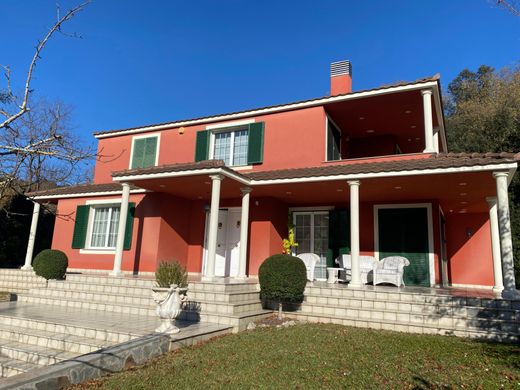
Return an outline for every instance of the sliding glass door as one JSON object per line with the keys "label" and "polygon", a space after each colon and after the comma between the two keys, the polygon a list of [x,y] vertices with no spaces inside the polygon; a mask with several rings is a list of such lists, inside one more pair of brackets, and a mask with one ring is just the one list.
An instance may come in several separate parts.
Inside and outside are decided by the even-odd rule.
{"label": "sliding glass door", "polygon": [[293,213],[293,222],[295,226],[295,241],[299,244],[296,248],[296,254],[305,253],[314,253],[320,256],[320,262],[316,265],[314,277],[321,280],[325,280],[327,276],[326,272],[327,262],[326,258],[329,245],[329,211],[297,211]]}

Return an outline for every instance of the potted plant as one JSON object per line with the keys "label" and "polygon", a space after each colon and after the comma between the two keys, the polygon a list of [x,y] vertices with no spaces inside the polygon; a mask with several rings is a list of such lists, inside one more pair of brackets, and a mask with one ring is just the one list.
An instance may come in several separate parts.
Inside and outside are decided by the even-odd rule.
{"label": "potted plant", "polygon": [[305,265],[299,258],[285,254],[279,254],[268,257],[261,265],[259,271],[259,279],[261,290],[261,297],[263,306],[267,309],[278,310],[278,314],[280,319],[282,318],[282,310],[291,311],[297,310],[303,300],[303,295],[307,280],[307,274]]}
{"label": "potted plant", "polygon": [[187,271],[178,261],[173,262],[161,262],[155,273],[156,281],[157,286],[152,287],[152,296],[157,305],[156,312],[161,320],[161,325],[155,331],[160,333],[173,334],[180,332],[179,328],[174,325],[174,321],[178,317],[182,310],[183,303],[187,300]]}

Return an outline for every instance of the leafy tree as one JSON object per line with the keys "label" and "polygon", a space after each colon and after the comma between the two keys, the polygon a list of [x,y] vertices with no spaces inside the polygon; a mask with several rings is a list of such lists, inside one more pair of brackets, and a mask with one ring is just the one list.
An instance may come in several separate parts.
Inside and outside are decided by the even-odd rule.
{"label": "leafy tree", "polygon": [[[467,69],[463,70],[448,86],[444,104],[445,109],[448,141],[450,150],[456,152],[520,152],[520,66],[511,69],[507,68],[497,71],[491,67],[483,65],[474,72]],[[517,284],[520,280],[520,179],[516,174],[509,188],[515,265]]]}

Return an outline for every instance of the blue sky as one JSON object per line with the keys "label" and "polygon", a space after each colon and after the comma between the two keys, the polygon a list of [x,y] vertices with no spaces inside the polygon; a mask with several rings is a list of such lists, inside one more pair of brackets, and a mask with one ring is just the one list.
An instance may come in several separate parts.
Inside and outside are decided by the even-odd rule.
{"label": "blue sky", "polygon": [[[491,0],[321,1],[165,1],[95,0],[64,29],[83,35],[81,40],[57,35],[46,49],[37,68],[33,87],[38,95],[60,100],[73,106],[76,130],[88,142],[92,131],[129,127],[232,111],[322,96],[329,92],[329,62],[349,58],[353,64],[353,90],[365,89],[400,80],[411,80],[440,72],[444,88],[463,68],[476,69],[481,63],[499,68],[515,65],[520,58],[520,18],[494,6]],[[55,18],[55,0],[0,0],[2,27],[0,43],[0,64],[11,66],[15,83],[21,82],[38,38],[44,34]],[[75,5],[78,1],[60,0],[62,10]]]}

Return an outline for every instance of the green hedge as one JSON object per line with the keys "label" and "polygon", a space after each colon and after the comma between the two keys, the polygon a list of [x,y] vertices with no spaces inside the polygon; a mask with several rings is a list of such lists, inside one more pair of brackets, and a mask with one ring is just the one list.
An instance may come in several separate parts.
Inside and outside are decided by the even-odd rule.
{"label": "green hedge", "polygon": [[268,257],[261,265],[259,271],[259,280],[261,288],[261,295],[263,299],[274,300],[284,302],[301,302],[303,299],[303,294],[307,281],[306,268],[302,260],[293,256],[282,254],[278,254]]}
{"label": "green hedge", "polygon": [[34,270],[36,274],[43,277],[48,280],[51,279],[63,280],[68,266],[68,259],[65,253],[61,252],[63,251],[47,249],[40,252],[35,258],[32,265]]}

